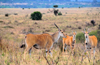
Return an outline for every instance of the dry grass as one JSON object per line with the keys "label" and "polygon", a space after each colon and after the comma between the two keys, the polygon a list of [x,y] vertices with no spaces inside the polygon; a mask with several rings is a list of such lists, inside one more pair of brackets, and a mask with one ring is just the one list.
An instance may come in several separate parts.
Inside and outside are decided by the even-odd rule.
{"label": "dry grass", "polygon": [[[37,50],[33,48],[32,50],[31,57],[28,55],[27,54],[26,59],[23,59],[23,53],[24,49],[21,49],[19,48],[22,43],[23,43],[25,35],[26,34],[31,32],[32,33],[42,33],[47,31],[45,30],[51,30],[48,32],[47,33],[51,34],[57,31],[57,29],[54,25],[54,23],[55,23],[69,35],[73,34],[70,32],[75,31],[77,31],[77,33],[81,32],[84,28],[89,28],[90,31],[97,30],[98,26],[100,23],[100,8],[69,8],[59,9],[62,13],[64,15],[60,16],[54,16],[54,14],[49,12],[49,10],[44,8],[45,9],[23,9],[25,10],[18,8],[20,9],[14,9],[16,8],[9,9],[9,8],[7,9],[0,9],[0,37],[2,37],[2,43],[0,43],[1,47],[0,45],[0,65],[48,65],[47,61],[46,61],[44,56],[45,54],[45,50]],[[54,65],[81,65],[80,60],[81,62],[81,57],[84,47],[82,44],[83,43],[79,43],[75,44],[75,56],[72,56],[70,51],[70,47],[65,53],[61,53],[61,47],[62,42],[60,42],[56,45],[55,43],[52,51],[53,55],[52,59],[48,54],[47,60],[48,59],[50,64],[54,63]],[[35,11],[39,11],[43,13],[43,15],[42,20],[31,20],[30,18],[30,14]],[[94,64],[99,65],[100,63],[100,53],[97,48],[96,57],[96,63]],[[83,62],[82,65],[92,65],[93,62],[92,61],[93,60],[92,57],[94,55],[91,55],[91,61],[89,64],[87,57]],[[89,25],[89,26],[86,25],[86,21],[88,24],[93,18],[96,22],[96,26]],[[11,14],[7,17],[5,17],[5,15],[6,13]],[[80,25],[82,29],[78,29],[78,28]],[[68,26],[71,26],[71,28],[66,27]],[[17,13],[17,15],[14,15],[14,13]]]}

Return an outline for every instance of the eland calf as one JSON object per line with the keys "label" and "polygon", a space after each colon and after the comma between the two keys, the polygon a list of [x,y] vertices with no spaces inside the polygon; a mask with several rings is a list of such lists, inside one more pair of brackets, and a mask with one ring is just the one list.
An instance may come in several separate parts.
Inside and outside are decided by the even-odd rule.
{"label": "eland calf", "polygon": [[73,36],[70,36],[66,35],[66,38],[63,38],[63,53],[67,48],[67,46],[70,46],[73,54],[74,46],[74,45],[76,42],[76,32],[72,32],[73,34]]}

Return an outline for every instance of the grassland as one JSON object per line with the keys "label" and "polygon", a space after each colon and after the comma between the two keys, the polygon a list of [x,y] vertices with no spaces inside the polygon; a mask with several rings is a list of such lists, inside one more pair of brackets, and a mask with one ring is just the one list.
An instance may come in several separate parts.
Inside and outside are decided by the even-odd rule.
{"label": "grassland", "polygon": [[[83,31],[84,28],[89,28],[90,31],[97,30],[100,23],[100,9],[99,7],[97,8],[69,8],[59,9],[59,11],[61,11],[63,15],[61,16],[55,16],[51,11],[50,13],[49,9],[41,8],[43,9],[24,9],[24,10],[20,8],[6,8],[0,9],[0,37],[2,37],[2,43],[0,43],[0,65],[48,65],[48,64],[44,57],[45,53],[45,51],[44,49],[40,50],[34,49],[33,47],[31,57],[28,55],[27,54],[26,59],[23,59],[23,53],[24,49],[21,49],[19,48],[20,46],[24,41],[25,34],[30,33],[38,33],[40,34],[44,32],[51,34],[57,31],[57,29],[54,25],[55,22],[66,34],[71,35],[72,35],[72,31],[76,31],[77,33],[77,34]],[[75,46],[75,56],[72,56],[70,51],[71,51],[69,46],[68,50],[64,53],[62,53],[61,50],[62,42],[58,42],[56,45],[55,43],[52,50],[53,56],[51,59],[49,55],[48,55],[47,59],[50,61],[48,62],[52,64],[53,61],[54,65],[81,65],[80,60],[81,62],[81,58],[84,48],[84,47],[82,43],[76,43]],[[42,20],[31,20],[30,18],[30,14],[35,11],[40,11],[43,15]],[[100,53],[98,49],[95,50],[97,50],[96,54],[96,58],[95,61],[96,61],[95,65],[99,65],[100,63]],[[92,65],[93,61],[92,63],[93,58],[91,57],[94,55],[91,55],[90,63],[89,63],[87,58],[83,61],[82,65]],[[92,19],[96,21],[96,26],[93,26],[90,22]],[[9,16],[7,17],[5,17],[5,13],[6,15],[8,12]],[[81,27],[81,29],[78,29],[78,27]],[[86,24],[89,23],[89,25]],[[50,10],[52,10],[51,8]]]}

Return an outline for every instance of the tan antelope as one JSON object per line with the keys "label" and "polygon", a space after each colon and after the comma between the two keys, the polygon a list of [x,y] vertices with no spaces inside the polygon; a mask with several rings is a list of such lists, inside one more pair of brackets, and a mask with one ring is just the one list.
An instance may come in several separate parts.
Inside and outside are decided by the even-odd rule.
{"label": "tan antelope", "polygon": [[24,59],[25,57],[26,52],[30,51],[29,52],[29,54],[31,54],[31,50],[33,46],[34,47],[37,49],[44,49],[42,48],[46,49],[46,57],[47,55],[48,50],[50,54],[52,57],[51,48],[53,47],[53,43],[58,41],[60,37],[60,36],[65,37],[65,34],[60,30],[58,26],[54,23],[54,25],[58,28],[58,32],[57,32],[52,35],[46,33],[40,34],[27,34],[25,37],[25,44],[23,44],[19,47],[22,48],[26,46],[26,48],[24,52]]}
{"label": "tan antelope", "polygon": [[[83,54],[82,57],[81,64],[83,60],[83,56],[85,52],[86,54],[86,51],[88,51],[92,49],[93,49],[93,65],[94,65],[95,55],[95,49],[97,46],[97,37],[93,35],[94,36],[89,36],[89,32],[87,31],[82,32],[84,33],[85,37],[85,49]],[[88,58],[88,59],[90,63],[89,56]]]}
{"label": "tan antelope", "polygon": [[73,34],[73,36],[70,36],[66,35],[66,38],[63,38],[63,53],[67,48],[67,46],[70,46],[73,54],[74,46],[74,45],[76,42],[76,32],[72,32]]}

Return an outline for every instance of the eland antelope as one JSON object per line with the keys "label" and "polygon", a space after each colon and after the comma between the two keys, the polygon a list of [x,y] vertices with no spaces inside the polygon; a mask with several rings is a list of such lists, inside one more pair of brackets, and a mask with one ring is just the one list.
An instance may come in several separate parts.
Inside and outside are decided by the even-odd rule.
{"label": "eland antelope", "polygon": [[22,48],[26,46],[26,48],[24,52],[24,59],[25,57],[26,52],[30,51],[29,52],[29,54],[31,54],[31,50],[33,46],[34,47],[37,49],[44,49],[42,48],[46,49],[46,57],[47,55],[48,50],[50,54],[52,57],[51,48],[53,47],[53,43],[58,41],[61,35],[61,37],[66,37],[64,33],[60,30],[58,26],[54,23],[54,25],[58,28],[58,32],[55,33],[51,35],[46,33],[40,34],[27,34],[25,37],[25,44],[23,44],[19,47]]}
{"label": "eland antelope", "polygon": [[63,53],[67,48],[67,46],[70,46],[73,54],[74,46],[74,45],[76,42],[76,32],[72,32],[73,34],[73,36],[70,36],[66,35],[66,38],[63,38]]}
{"label": "eland antelope", "polygon": [[[82,32],[84,33],[85,39],[85,48],[84,53],[83,52],[81,63],[83,60],[83,56],[86,51],[88,51],[92,49],[93,49],[93,65],[94,65],[95,55],[95,49],[97,45],[97,37],[95,35],[91,36],[89,36],[89,32],[87,31]],[[89,58],[88,57],[88,59],[89,59]],[[89,61],[90,63],[90,60]]]}

